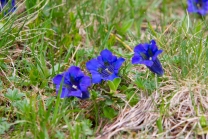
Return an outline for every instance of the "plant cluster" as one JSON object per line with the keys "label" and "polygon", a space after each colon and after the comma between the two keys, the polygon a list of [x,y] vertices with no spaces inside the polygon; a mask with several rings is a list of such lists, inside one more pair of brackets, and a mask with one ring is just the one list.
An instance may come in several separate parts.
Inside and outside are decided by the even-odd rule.
{"label": "plant cluster", "polygon": [[[56,91],[58,95],[60,92],[60,97],[62,98],[69,97],[73,96],[82,99],[89,98],[89,94],[88,87],[90,87],[91,83],[97,84],[104,80],[105,81],[109,80],[112,81],[116,78],[119,77],[119,70],[125,60],[123,57],[118,58],[112,54],[112,52],[107,49],[104,49],[97,58],[92,59],[86,63],[86,67],[89,72],[91,73],[92,77],[92,82],[90,78],[90,77],[85,75],[81,70],[79,67],[73,66],[72,66],[66,71],[61,74],[56,75],[53,79],[53,82],[56,86]],[[147,66],[152,72],[160,76],[162,76],[164,73],[162,66],[157,56],[162,53],[162,50],[158,50],[155,40],[151,40],[150,43],[146,43],[137,45],[134,50],[134,55],[132,58],[132,64],[143,64]]]}

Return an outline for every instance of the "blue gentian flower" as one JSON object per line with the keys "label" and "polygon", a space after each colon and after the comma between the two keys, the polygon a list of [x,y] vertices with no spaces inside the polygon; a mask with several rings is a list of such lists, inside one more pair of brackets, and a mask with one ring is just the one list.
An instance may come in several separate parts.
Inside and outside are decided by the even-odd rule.
{"label": "blue gentian flower", "polygon": [[4,9],[2,8],[7,4],[7,0],[0,0],[1,4],[1,5],[0,9]]}
{"label": "blue gentian flower", "polygon": [[89,93],[88,88],[91,84],[91,80],[89,76],[85,76],[83,72],[81,71],[79,67],[73,66],[72,65],[69,69],[61,74],[56,75],[53,79],[53,83],[56,85],[56,89],[57,95],[61,85],[62,85],[60,98],[61,97],[62,98],[69,97],[73,96],[82,99],[89,98]]}
{"label": "blue gentian flower", "polygon": [[[11,3],[9,3],[10,8],[8,12],[6,13],[14,12],[16,8],[15,5],[15,0],[11,0]],[[9,0],[0,0],[0,5],[1,3],[0,7],[0,11],[2,11],[3,8],[7,5],[8,5]]]}
{"label": "blue gentian flower", "polygon": [[119,58],[115,57],[117,56],[112,55],[111,51],[104,49],[105,50],[101,51],[100,56],[89,61],[86,64],[87,69],[89,70],[92,75],[92,82],[95,83],[99,83],[103,80],[112,80],[117,77],[118,77],[119,70],[122,64],[125,60],[125,59],[121,57]]}
{"label": "blue gentian flower", "polygon": [[201,15],[206,15],[208,12],[208,0],[189,0],[187,1],[188,5],[188,12],[193,13],[197,13]]}
{"label": "blue gentian flower", "polygon": [[137,45],[134,49],[134,55],[132,59],[132,64],[143,64],[147,66],[152,72],[158,74],[156,75],[162,76],[164,73],[162,66],[158,58],[156,57],[163,52],[162,50],[158,50],[158,48],[156,44],[155,40],[151,40],[149,44],[147,43]]}

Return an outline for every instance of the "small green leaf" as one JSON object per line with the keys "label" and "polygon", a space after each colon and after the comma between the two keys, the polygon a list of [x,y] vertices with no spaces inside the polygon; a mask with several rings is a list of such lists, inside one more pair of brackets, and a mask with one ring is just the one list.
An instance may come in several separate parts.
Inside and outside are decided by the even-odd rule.
{"label": "small green leaf", "polygon": [[105,107],[103,108],[104,116],[109,119],[113,119],[117,114],[117,113],[113,108],[109,107]]}
{"label": "small green leaf", "polygon": [[[124,92],[126,92],[126,97],[129,102],[130,105],[133,106],[137,104],[139,100],[139,98],[137,94],[136,95],[134,90],[130,91],[132,90],[128,89]],[[134,95],[134,96],[133,97],[133,95]]]}
{"label": "small green leaf", "polygon": [[38,70],[35,68],[31,68],[29,75],[29,78],[32,84],[35,85],[38,83],[38,79],[39,75],[40,75]]}
{"label": "small green leaf", "polygon": [[106,103],[104,104],[108,106],[113,105],[113,103],[112,99],[106,99],[104,103]]}
{"label": "small green leaf", "polygon": [[116,88],[113,82],[111,81],[109,81],[107,82],[111,91],[116,91]]}
{"label": "small green leaf", "polygon": [[159,133],[162,133],[163,131],[162,121],[161,116],[156,122],[156,124],[159,130]]}
{"label": "small green leaf", "polygon": [[98,92],[97,92],[93,90],[89,93],[91,93],[91,97],[93,100],[97,100],[96,99],[98,96]]}
{"label": "small green leaf", "polygon": [[28,99],[22,99],[24,100],[19,100],[12,103],[12,106],[15,107],[20,111],[24,113],[27,113],[29,105],[28,101],[26,100]]}
{"label": "small green leaf", "polygon": [[115,78],[113,81],[114,85],[117,91],[117,89],[121,81],[121,78]]}
{"label": "small green leaf", "polygon": [[12,124],[8,123],[6,118],[0,118],[0,135],[3,134],[5,134],[5,131],[8,131],[11,125]]}
{"label": "small green leaf", "polygon": [[1,21],[0,23],[0,32],[3,31],[4,31],[4,25]]}
{"label": "small green leaf", "polygon": [[139,88],[143,90],[145,89],[144,83],[145,82],[141,80],[143,79],[137,78],[137,81],[136,79],[135,83],[137,86]]}
{"label": "small green leaf", "polygon": [[121,29],[123,33],[126,33],[131,27],[134,21],[134,19],[131,19],[123,23],[122,28]]}
{"label": "small green leaf", "polygon": [[22,93],[20,93],[18,89],[10,90],[12,89],[7,89],[8,92],[5,94],[4,95],[4,96],[13,102],[19,100],[21,100],[22,97],[26,95]]}
{"label": "small green leaf", "polygon": [[92,126],[92,124],[90,120],[83,120],[81,123],[82,127],[82,131],[83,131],[85,135],[93,135],[93,131],[90,127]]}
{"label": "small green leaf", "polygon": [[202,127],[206,127],[207,125],[207,121],[205,117],[203,116],[201,116],[200,119],[200,123]]}
{"label": "small green leaf", "polygon": [[161,114],[165,114],[166,110],[166,109],[165,105],[166,107],[164,100],[162,100],[162,101],[159,108],[160,110],[160,111]]}

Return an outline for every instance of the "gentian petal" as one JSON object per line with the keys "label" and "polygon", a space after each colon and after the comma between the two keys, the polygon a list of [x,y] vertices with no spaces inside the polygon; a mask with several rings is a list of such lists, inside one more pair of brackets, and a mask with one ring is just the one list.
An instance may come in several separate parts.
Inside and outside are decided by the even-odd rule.
{"label": "gentian petal", "polygon": [[118,73],[118,71],[122,65],[125,60],[124,58],[120,57],[120,59],[119,57],[115,63],[114,62],[114,67],[115,73]]}
{"label": "gentian petal", "polygon": [[95,72],[90,74],[92,74],[92,83],[100,83],[102,79],[101,75],[98,73]]}
{"label": "gentian petal", "polygon": [[102,56],[98,56],[97,59],[99,63],[99,64],[104,65],[105,64],[102,58]]}
{"label": "gentian petal", "polygon": [[[10,9],[4,13],[6,16],[7,13],[14,12],[15,8],[16,10],[15,4],[15,0],[12,0],[10,3],[9,0],[0,0],[0,5],[1,3],[0,8],[0,12],[6,5],[10,6]],[[9,5],[8,3],[9,1]]]}
{"label": "gentian petal", "polygon": [[56,75],[53,79],[53,83],[57,85],[61,83],[61,82],[64,77],[60,74]]}
{"label": "gentian petal", "polygon": [[91,81],[90,77],[86,76],[85,76],[82,78],[81,79],[79,84],[81,91],[87,91],[88,87],[91,85]]}
{"label": "gentian petal", "polygon": [[157,52],[153,55],[155,56],[152,56],[152,60],[156,60],[157,56],[163,52],[163,50],[160,50],[156,51]]}
{"label": "gentian petal", "polygon": [[9,12],[14,12],[16,9],[15,4],[15,0],[12,0],[11,6],[12,4],[11,10],[10,8]]}
{"label": "gentian petal", "polygon": [[155,40],[151,40],[149,45],[149,49],[153,52],[153,54],[158,50]]}
{"label": "gentian petal", "polygon": [[206,15],[207,13],[208,12],[204,9],[200,9],[196,12],[201,15]]}
{"label": "gentian petal", "polygon": [[62,91],[60,97],[62,98],[69,97],[69,92],[71,91],[67,88],[62,88]]}
{"label": "gentian petal", "polygon": [[188,10],[187,8],[188,12],[192,13],[190,12],[197,12],[197,8],[194,3],[198,2],[197,1],[191,0],[187,0]]}
{"label": "gentian petal", "polygon": [[89,61],[86,63],[86,66],[89,71],[92,70],[97,71],[97,69],[101,66],[97,59],[93,59]]}
{"label": "gentian petal", "polygon": [[110,62],[110,63],[115,61],[116,59],[116,57],[112,55],[112,52],[107,49],[103,49],[105,50],[102,50],[100,54],[102,58],[103,62]]}
{"label": "gentian petal", "polygon": [[73,66],[71,66],[66,73],[65,79],[66,78],[70,78],[71,77],[76,78],[80,78],[84,76],[84,74],[79,67]]}
{"label": "gentian petal", "polygon": [[144,60],[142,61],[138,64],[143,64],[147,66],[152,66],[153,65],[153,61],[149,60]]}
{"label": "gentian petal", "polygon": [[156,41],[155,40],[151,40],[150,43],[150,45],[156,45]]}
{"label": "gentian petal", "polygon": [[71,85],[70,79],[66,77],[70,75],[65,74],[68,72],[64,72],[61,74],[56,75],[53,79],[53,83],[56,84],[61,84],[62,78],[63,80],[63,84],[66,84]]}
{"label": "gentian petal", "polygon": [[140,64],[140,63],[143,59],[140,55],[136,54],[132,57],[132,64]]}
{"label": "gentian petal", "polygon": [[144,44],[140,44],[138,45],[134,48],[134,52],[140,54],[141,53],[145,53],[146,51],[143,45]]}
{"label": "gentian petal", "polygon": [[0,1],[1,3],[1,9],[3,9],[3,7],[7,4],[7,0],[2,0]]}
{"label": "gentian petal", "polygon": [[[68,97],[68,95],[70,91],[68,88],[64,87],[62,87],[61,91],[60,98],[64,98]],[[60,85],[56,85],[56,92],[57,96],[60,88]]]}
{"label": "gentian petal", "polygon": [[112,82],[115,78],[119,77],[115,74],[112,74],[105,79],[107,80],[111,80]]}
{"label": "gentian petal", "polygon": [[208,0],[187,0],[188,8],[187,7],[188,12],[193,13],[197,13],[203,16],[208,13]]}
{"label": "gentian petal", "polygon": [[79,90],[75,90],[77,91],[70,91],[70,94],[69,92],[68,96],[72,96],[81,98],[82,96],[82,92]]}
{"label": "gentian petal", "polygon": [[82,91],[82,96],[77,98],[84,99],[91,97],[90,96],[89,92],[88,91],[84,91],[83,93]]}
{"label": "gentian petal", "polygon": [[162,66],[158,58],[155,60],[154,59],[152,66],[147,66],[152,72],[158,74],[156,75],[162,76],[164,73]]}
{"label": "gentian petal", "polygon": [[12,7],[16,6],[15,5],[15,0],[12,0]]}

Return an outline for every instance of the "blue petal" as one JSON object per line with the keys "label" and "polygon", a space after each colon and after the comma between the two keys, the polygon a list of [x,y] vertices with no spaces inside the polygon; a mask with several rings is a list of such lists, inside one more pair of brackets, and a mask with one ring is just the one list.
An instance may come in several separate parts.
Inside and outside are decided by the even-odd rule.
{"label": "blue petal", "polygon": [[88,91],[84,91],[86,92],[82,92],[82,96],[81,97],[77,97],[81,99],[86,99],[90,97],[90,95]]}
{"label": "blue petal", "polygon": [[102,58],[102,56],[98,56],[97,59],[99,63],[99,64],[104,65],[105,64]]}
{"label": "blue petal", "polygon": [[82,92],[79,90],[75,90],[77,91],[70,91],[70,93],[68,95],[69,97],[72,96],[80,98],[82,97]]}
{"label": "blue petal", "polygon": [[89,61],[86,63],[87,70],[91,71],[92,70],[97,71],[100,66],[101,66],[97,59],[93,59]]}
{"label": "blue petal", "polygon": [[104,79],[106,80],[111,80],[112,81],[119,76],[115,75],[117,74],[113,74],[111,75],[106,78]]}
{"label": "blue petal", "polygon": [[66,78],[65,77],[65,71],[63,74],[59,74],[54,77],[53,79],[53,83],[57,85],[61,84],[63,78],[63,84],[67,84],[70,85],[71,84],[69,80]]}
{"label": "blue petal", "polygon": [[[208,1],[206,0],[198,1],[200,0],[189,0],[187,1],[188,5],[188,12],[193,13],[197,13],[201,15],[204,15],[208,13]],[[198,4],[202,5],[199,7],[197,7],[197,3]]]}
{"label": "blue petal", "polygon": [[[71,66],[66,73],[66,74],[65,78],[70,78],[71,77],[76,78],[80,78],[84,76],[84,74],[79,67],[73,66]],[[71,79],[69,79],[69,80],[70,80]]]}
{"label": "blue petal", "polygon": [[144,44],[140,44],[138,45],[134,48],[134,52],[139,54],[142,53],[146,53],[146,51],[143,45]]}
{"label": "blue petal", "polygon": [[121,57],[119,58],[118,58],[116,62],[114,64],[114,69],[117,74],[119,70],[125,60],[125,59]]}
{"label": "blue petal", "polygon": [[5,0],[1,0],[1,8],[3,8],[7,3],[7,1]]}
{"label": "blue petal", "polygon": [[202,15],[206,15],[208,12],[204,9],[200,9],[199,11],[198,9],[198,14]]}
{"label": "blue petal", "polygon": [[142,64],[143,64],[147,66],[152,66],[153,65],[153,61],[149,60],[144,60],[139,63]]}
{"label": "blue petal", "polygon": [[60,96],[61,98],[70,97],[68,96],[70,91],[68,88],[67,88],[62,88],[62,91]]}
{"label": "blue petal", "polygon": [[12,0],[12,5],[14,8],[15,4],[15,0]]}
{"label": "blue petal", "polygon": [[[12,0],[11,3],[8,4],[10,7],[10,8],[6,13],[5,11],[5,16],[7,13],[14,12],[16,8],[15,5],[15,0]],[[0,11],[6,6],[8,2],[8,0],[0,0],[1,6],[0,7]],[[11,4],[11,5],[10,6],[10,4]]]}
{"label": "blue petal", "polygon": [[154,59],[152,66],[147,66],[152,72],[158,74],[156,75],[162,76],[164,73],[162,66],[158,58],[155,60]]}
{"label": "blue petal", "polygon": [[[60,98],[65,98],[70,96],[68,96],[70,91],[68,88],[64,87],[62,87],[61,92]],[[60,85],[57,85],[56,88],[56,93],[58,96],[59,88],[60,90]]]}
{"label": "blue petal", "polygon": [[92,83],[100,83],[102,79],[101,75],[98,73],[95,72],[90,74],[92,74]]}
{"label": "blue petal", "polygon": [[190,0],[187,1],[188,8],[188,12],[197,12],[197,7],[195,5],[196,1]]}
{"label": "blue petal", "polygon": [[152,58],[152,60],[156,60],[157,56],[163,52],[163,50],[160,50],[156,51],[156,52]]}
{"label": "blue petal", "polygon": [[149,49],[153,52],[153,55],[158,49],[158,48],[156,44],[155,40],[151,40],[149,45]]}
{"label": "blue petal", "polygon": [[111,51],[107,50],[109,49],[106,49],[102,50],[100,54],[102,58],[103,62],[109,62],[110,63],[115,61],[116,60],[116,56],[113,56]]}
{"label": "blue petal", "polygon": [[132,58],[132,64],[140,64],[140,62],[144,59],[139,55],[135,54]]}
{"label": "blue petal", "polygon": [[56,75],[53,79],[53,83],[57,85],[61,83],[61,82],[64,77],[61,75],[60,74]]}
{"label": "blue petal", "polygon": [[150,41],[150,45],[156,45],[156,41],[154,39]]}
{"label": "blue petal", "polygon": [[89,86],[91,85],[91,81],[90,77],[86,76],[83,77],[83,79],[82,77],[79,85],[81,90],[83,91],[87,91]]}

